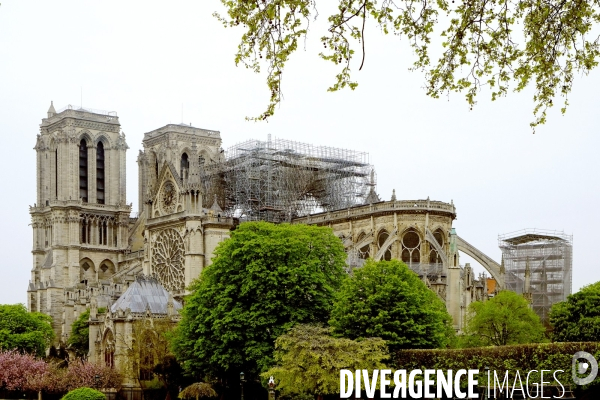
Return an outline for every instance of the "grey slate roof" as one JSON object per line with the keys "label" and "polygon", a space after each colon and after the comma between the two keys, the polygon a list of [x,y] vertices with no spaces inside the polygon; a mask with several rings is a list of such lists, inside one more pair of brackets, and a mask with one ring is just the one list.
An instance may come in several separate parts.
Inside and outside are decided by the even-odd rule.
{"label": "grey slate roof", "polygon": [[[167,305],[169,300],[170,294],[155,278],[147,277],[136,277],[136,279],[111,307],[111,312],[115,312],[118,310],[126,310],[128,307],[132,313],[144,313],[148,308],[152,314],[167,314]],[[181,304],[173,299],[174,310],[178,310],[182,308]]]}

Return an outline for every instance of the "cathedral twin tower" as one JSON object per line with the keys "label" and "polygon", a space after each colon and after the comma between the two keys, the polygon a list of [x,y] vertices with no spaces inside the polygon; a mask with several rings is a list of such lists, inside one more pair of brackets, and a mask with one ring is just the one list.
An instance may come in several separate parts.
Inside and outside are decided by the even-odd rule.
{"label": "cathedral twin tower", "polygon": [[169,125],[145,134],[139,157],[139,217],[131,218],[132,207],[126,203],[126,152],[128,147],[116,113],[68,107],[58,113],[51,104],[47,117],[42,120],[35,148],[37,155],[37,201],[30,209],[33,231],[33,265],[28,292],[28,309],[51,315],[57,339],[64,342],[69,335],[72,322],[94,301],[101,307],[113,303],[139,273],[154,274],[175,297],[183,295],[188,284],[199,275],[219,241],[227,237],[233,222],[225,218],[213,218],[213,210],[203,209],[199,178],[200,162],[218,161],[221,152],[220,133],[182,125]]}

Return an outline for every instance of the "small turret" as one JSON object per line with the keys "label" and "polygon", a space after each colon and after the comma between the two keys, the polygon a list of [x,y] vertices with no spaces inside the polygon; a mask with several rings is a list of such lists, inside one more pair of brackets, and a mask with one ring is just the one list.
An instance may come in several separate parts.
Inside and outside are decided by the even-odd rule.
{"label": "small turret", "polygon": [[223,212],[221,208],[218,203],[217,196],[215,193],[214,197],[214,201],[210,209],[214,214],[219,215]]}
{"label": "small turret", "polygon": [[378,195],[375,190],[376,185],[375,178],[375,173],[374,169],[372,169],[370,175],[370,185],[369,183],[370,188],[369,192],[365,200],[364,204],[371,204],[376,203],[381,201]]}
{"label": "small turret", "polygon": [[51,101],[51,104],[49,108],[47,113],[48,117],[49,118],[54,117],[52,116],[56,115],[56,111],[53,104],[53,101]]}

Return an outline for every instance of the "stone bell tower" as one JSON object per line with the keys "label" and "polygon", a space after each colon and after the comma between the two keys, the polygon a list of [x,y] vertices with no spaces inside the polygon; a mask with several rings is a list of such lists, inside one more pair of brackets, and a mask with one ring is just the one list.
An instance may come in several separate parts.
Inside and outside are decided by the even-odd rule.
{"label": "stone bell tower", "polygon": [[181,298],[192,281],[198,277],[204,267],[210,264],[213,252],[219,242],[227,238],[233,225],[233,219],[224,216],[216,196],[211,196],[207,193],[205,169],[224,161],[219,132],[186,125],[171,124],[144,134],[143,149],[138,155],[139,177],[140,220],[144,220],[143,231],[144,260],[143,272],[148,275],[155,275],[160,283],[176,298]]}
{"label": "stone bell tower", "polygon": [[90,296],[100,291],[102,282],[107,280],[115,273],[119,255],[126,249],[131,206],[126,204],[126,174],[125,165],[127,145],[116,113],[80,108],[69,106],[57,112],[52,103],[46,117],[42,121],[35,148],[37,155],[37,197],[34,206],[30,208],[33,232],[33,267],[28,292],[28,310],[46,313],[53,317],[53,326],[58,340],[63,340],[70,332],[71,323],[78,314],[84,310]]}

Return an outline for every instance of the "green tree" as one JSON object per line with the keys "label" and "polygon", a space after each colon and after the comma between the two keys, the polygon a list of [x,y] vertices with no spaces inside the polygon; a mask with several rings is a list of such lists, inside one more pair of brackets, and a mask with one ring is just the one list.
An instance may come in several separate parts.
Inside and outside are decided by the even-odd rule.
{"label": "green tree", "polygon": [[466,339],[464,343],[466,346],[485,345],[493,345],[497,346],[543,342],[545,330],[538,316],[531,310],[527,301],[520,295],[511,291],[505,290],[500,292],[494,297],[484,302],[473,302],[469,307],[466,330]]}
{"label": "green tree", "polygon": [[431,348],[446,347],[452,339],[454,334],[450,324],[451,319],[442,300],[421,281],[419,277],[399,260],[379,261],[368,260],[362,268],[355,269],[351,278],[346,280],[336,298],[330,322],[336,334],[353,339],[380,337],[385,340],[391,350],[411,348]]}
{"label": "green tree", "polygon": [[[164,375],[154,377],[154,371],[156,367],[164,362],[171,355],[169,337],[172,333],[174,328],[174,323],[169,319],[148,317],[142,320],[133,321],[130,332],[121,332],[116,334],[118,342],[125,343],[123,349],[127,355],[126,360],[121,365],[121,372],[127,377],[133,380],[137,380],[139,385],[142,386],[142,381],[148,382],[156,378],[157,383],[172,391],[174,382],[163,380]],[[131,341],[127,340],[131,337]]]}
{"label": "green tree", "polygon": [[375,369],[386,369],[384,361],[388,358],[387,347],[384,340],[377,338],[369,338],[359,341],[343,338],[335,338],[329,334],[332,329],[314,325],[300,324],[295,326],[287,333],[276,339],[275,346],[275,360],[277,365],[262,374],[263,380],[273,376],[277,382],[277,386],[283,395],[289,396],[307,394],[319,396],[337,394],[340,389],[340,369],[356,370],[366,369],[372,372]]}
{"label": "green tree", "polygon": [[[73,350],[78,357],[86,357],[89,352],[89,322],[90,311],[89,308],[79,315],[79,317],[72,324],[71,329],[71,333],[68,340],[68,344],[71,350]],[[104,308],[99,308],[97,313],[103,313],[107,310]]]}
{"label": "green tree", "polygon": [[21,352],[43,356],[54,338],[54,332],[51,326],[52,320],[50,316],[36,312],[30,313],[23,304],[16,304],[14,305],[0,305],[0,350],[11,350],[15,349]]}
{"label": "green tree", "polygon": [[172,339],[173,350],[185,370],[199,378],[219,378],[223,384],[238,382],[238,374],[243,371],[249,377],[255,376],[272,365],[275,339],[297,323],[326,322],[329,318],[333,296],[343,280],[346,255],[341,242],[329,228],[303,225],[273,224],[262,222],[242,223],[232,234],[230,238],[220,243],[215,252],[213,263],[204,270],[198,280],[191,285],[192,294],[186,298],[181,320]]}
{"label": "green tree", "polygon": [[[576,72],[586,74],[598,64],[599,44],[594,33],[600,19],[600,3],[589,1],[546,1],[518,0],[507,2],[502,0],[436,1],[397,2],[389,0],[334,0],[337,9],[327,19],[327,28],[320,33],[323,46],[320,57],[339,66],[339,71],[328,91],[334,91],[347,87],[353,89],[358,85],[351,77],[351,67],[358,47],[360,68],[365,64],[366,42],[365,32],[372,26],[378,27],[382,33],[405,37],[414,51],[414,69],[424,71],[426,93],[435,98],[449,92],[464,92],[467,101],[472,107],[476,102],[476,96],[482,87],[489,87],[492,99],[506,95],[511,88],[519,92],[533,82],[534,119],[532,127],[545,122],[547,110],[558,96],[565,96],[563,114]],[[270,98],[267,110],[254,119],[265,119],[271,116],[281,99],[281,85],[284,68],[290,57],[309,33],[309,24],[318,17],[317,6],[325,7],[325,1],[311,0],[268,0],[258,1],[222,0],[228,16],[215,14],[226,27],[241,27],[243,31],[234,61],[257,72],[266,67]]]}
{"label": "green tree", "polygon": [[584,287],[578,292],[570,295],[567,300],[553,305],[550,314],[550,322],[553,327],[552,337],[554,341],[561,342],[600,341],[600,282],[595,283]]}

